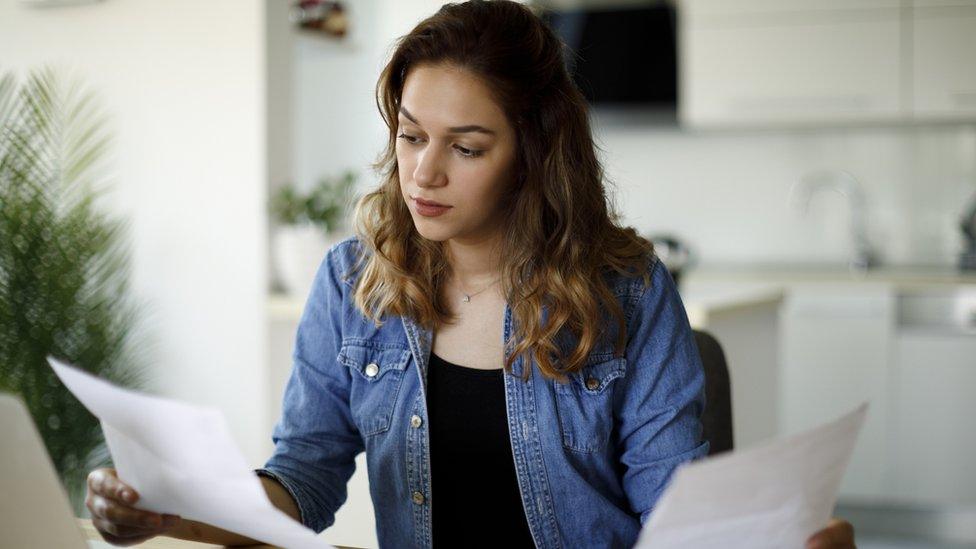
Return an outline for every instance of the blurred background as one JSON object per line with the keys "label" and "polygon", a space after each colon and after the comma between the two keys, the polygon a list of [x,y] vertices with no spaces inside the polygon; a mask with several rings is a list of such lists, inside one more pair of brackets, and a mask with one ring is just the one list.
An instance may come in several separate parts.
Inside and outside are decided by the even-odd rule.
{"label": "blurred background", "polygon": [[[976,415],[976,127],[976,0],[694,0],[672,1],[530,1],[568,45],[567,64],[590,103],[594,132],[622,220],[653,240],[676,278],[692,324],[715,335],[724,349],[731,377],[735,445],[740,448],[829,421],[866,399],[872,403],[834,513],[855,523],[859,547],[976,547],[976,434],[969,423]],[[372,93],[393,41],[443,3],[426,0],[227,0],[150,2],[146,0],[1,0],[0,5],[0,69],[22,80],[42,66],[85,83],[106,115],[103,127],[112,138],[99,177],[111,189],[98,199],[104,213],[129,224],[121,241],[130,251],[129,290],[145,336],[130,348],[150,392],[220,407],[248,461],[257,468],[270,454],[297,323],[316,267],[329,245],[350,235],[346,204],[378,181],[369,167],[387,139]],[[346,504],[325,536],[331,543],[376,547],[363,455]],[[110,356],[91,361],[89,369],[126,367]],[[32,407],[39,425],[51,425],[51,412]],[[44,434],[50,450],[56,427]]]}

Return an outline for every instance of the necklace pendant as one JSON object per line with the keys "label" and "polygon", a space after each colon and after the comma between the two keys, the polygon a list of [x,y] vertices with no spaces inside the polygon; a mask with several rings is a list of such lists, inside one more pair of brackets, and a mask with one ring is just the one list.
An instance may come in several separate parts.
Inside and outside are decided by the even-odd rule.
{"label": "necklace pendant", "polygon": [[463,298],[463,301],[466,302],[470,302],[470,295],[466,294],[465,294]]}

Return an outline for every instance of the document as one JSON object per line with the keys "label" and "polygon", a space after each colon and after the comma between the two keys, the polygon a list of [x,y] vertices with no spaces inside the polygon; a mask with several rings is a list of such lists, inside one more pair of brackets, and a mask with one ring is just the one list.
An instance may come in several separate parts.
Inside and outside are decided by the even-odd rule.
{"label": "document", "polygon": [[837,492],[865,418],[868,405],[865,401],[851,412],[831,422],[798,434],[740,451],[734,451],[684,464],[677,468],[640,534],[635,549],[703,548],[802,549],[808,537],[826,526],[836,502]]}
{"label": "document", "polygon": [[175,514],[253,538],[267,544],[296,549],[331,548],[312,531],[272,505],[256,476],[234,443],[224,417],[218,408],[193,405],[137,392],[119,387],[49,356],[48,361],[63,383],[100,422],[119,477],[141,495],[136,507],[159,513]]}

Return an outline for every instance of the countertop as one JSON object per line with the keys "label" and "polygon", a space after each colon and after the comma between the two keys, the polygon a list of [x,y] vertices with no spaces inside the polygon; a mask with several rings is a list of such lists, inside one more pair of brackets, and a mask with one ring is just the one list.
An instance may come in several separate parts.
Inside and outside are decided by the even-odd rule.
{"label": "countertop", "polygon": [[[861,272],[853,272],[843,266],[819,264],[712,264],[693,267],[683,273],[680,286],[682,299],[693,326],[702,326],[710,315],[751,307],[772,305],[781,302],[791,285],[804,284],[885,285],[899,291],[927,290],[948,291],[961,287],[968,289],[976,288],[976,272],[962,272],[953,267],[914,265],[893,265],[880,267]],[[268,313],[271,321],[298,321],[303,311],[305,297],[271,294],[268,298]]]}
{"label": "countertop", "polygon": [[976,272],[970,271],[964,272],[953,266],[919,265],[886,265],[864,271],[854,272],[842,265],[814,264],[711,264],[689,267],[682,276],[689,281],[756,282],[785,284],[804,283],[869,283],[890,284],[903,288],[962,285],[976,285]]}
{"label": "countertop", "polygon": [[[736,281],[706,280],[696,280],[682,286],[682,300],[692,324],[696,328],[704,327],[711,315],[752,307],[776,304],[782,300],[785,294],[785,286],[781,283],[746,280]],[[272,294],[267,298],[269,320],[276,322],[299,322],[304,306],[303,298],[281,294]]]}
{"label": "countertop", "polygon": [[778,306],[785,296],[786,288],[783,284],[745,280],[741,281],[691,280],[682,282],[680,293],[691,326],[696,329],[708,328],[709,320],[718,314],[732,313],[748,309]]}

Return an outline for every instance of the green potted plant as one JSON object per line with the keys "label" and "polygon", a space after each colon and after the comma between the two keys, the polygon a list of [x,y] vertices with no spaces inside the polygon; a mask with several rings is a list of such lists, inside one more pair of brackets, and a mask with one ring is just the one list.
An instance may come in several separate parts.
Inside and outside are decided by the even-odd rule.
{"label": "green potted plant", "polygon": [[348,235],[348,212],[351,206],[356,175],[350,170],[337,177],[323,177],[306,194],[290,183],[279,188],[271,195],[270,206],[272,217],[276,224],[273,245],[274,268],[278,287],[287,293],[295,295],[307,295],[318,266],[328,248]]}
{"label": "green potted plant", "polygon": [[84,515],[85,480],[89,470],[110,464],[99,422],[62,384],[44,358],[50,354],[121,386],[140,387],[145,342],[138,336],[140,312],[128,294],[128,252],[125,240],[126,225],[102,212],[96,199],[102,190],[93,186],[105,177],[101,173],[101,160],[110,140],[90,94],[57,78],[51,69],[33,71],[22,84],[11,74],[0,75],[0,392],[17,394],[24,400],[67,491],[77,515]]}

